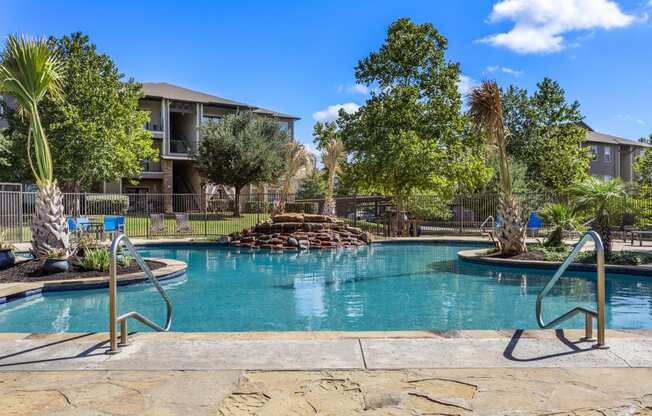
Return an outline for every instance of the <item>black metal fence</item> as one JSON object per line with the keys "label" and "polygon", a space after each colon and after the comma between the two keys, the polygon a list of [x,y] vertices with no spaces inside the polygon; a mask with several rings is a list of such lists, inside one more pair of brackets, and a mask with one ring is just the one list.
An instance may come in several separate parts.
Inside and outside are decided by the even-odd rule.
{"label": "black metal fence", "polygon": [[[72,218],[84,217],[90,221],[93,229],[101,233],[106,216],[125,216],[125,232],[132,237],[146,237],[220,236],[245,229],[269,218],[278,208],[281,195],[274,193],[241,195],[238,204],[232,196],[193,194],[64,194],[65,214]],[[399,207],[395,198],[384,196],[353,196],[336,198],[336,215],[342,221],[378,235],[393,235],[418,231],[423,234],[477,234],[481,232],[481,225],[491,216],[496,218],[500,199],[496,193],[459,195],[446,204],[437,198],[429,196],[417,196],[401,203]],[[2,191],[0,195],[0,230],[6,241],[19,242],[29,241],[31,236],[30,226],[35,209],[35,193],[15,191]],[[652,200],[632,196],[623,202],[622,215],[614,221],[614,228],[618,230],[628,226],[641,228],[652,226]],[[569,197],[559,194],[531,194],[519,196],[528,213],[540,211],[547,202],[569,202]],[[324,199],[300,199],[292,194],[285,204],[285,212],[321,213],[324,206]],[[402,230],[397,229],[398,217],[406,220]],[[538,231],[545,230],[547,226],[544,221]],[[236,206],[239,205],[239,216],[234,216]]]}

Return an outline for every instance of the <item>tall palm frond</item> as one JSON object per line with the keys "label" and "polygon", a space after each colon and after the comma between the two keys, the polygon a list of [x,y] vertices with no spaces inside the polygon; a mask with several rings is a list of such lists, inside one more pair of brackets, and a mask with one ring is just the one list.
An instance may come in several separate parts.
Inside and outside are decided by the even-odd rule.
{"label": "tall palm frond", "polygon": [[288,196],[291,192],[293,183],[302,172],[306,174],[310,173],[315,164],[314,157],[306,148],[304,145],[293,141],[289,141],[288,145],[284,172],[281,178],[281,200],[283,203],[287,201]]}
{"label": "tall palm frond", "polygon": [[24,36],[20,37],[9,35],[0,59],[0,92],[9,94],[17,101],[19,108],[29,119],[27,138],[28,159],[38,187],[36,198],[35,211],[31,227],[32,233],[32,251],[35,257],[44,257],[53,252],[69,252],[69,235],[63,203],[63,196],[53,176],[53,163],[48,141],[40,119],[38,108],[40,102],[48,94],[56,99],[61,99],[64,67],[56,52],[52,51],[44,39],[35,40]]}
{"label": "tall palm frond", "polygon": [[507,146],[507,138],[505,130],[500,88],[495,81],[483,81],[481,85],[471,90],[469,97],[469,113],[473,123],[480,132],[485,136],[487,146],[490,151],[497,152],[499,156],[501,192],[508,194],[512,194],[512,181],[508,163]]}
{"label": "tall palm frond", "polygon": [[575,198],[575,203],[577,208],[594,216],[592,227],[602,238],[606,257],[610,257],[612,250],[612,243],[610,222],[615,217],[623,213],[626,208],[625,204],[627,200],[627,192],[623,182],[619,179],[603,180],[593,177],[589,177],[582,182],[575,185],[570,189],[571,193]]}
{"label": "tall palm frond", "polygon": [[527,252],[527,246],[525,241],[526,221],[512,188],[512,182],[507,151],[507,137],[504,122],[500,88],[495,81],[483,81],[480,85],[472,89],[469,95],[469,114],[477,131],[484,136],[488,148],[498,153],[500,186],[501,193],[499,214],[501,220],[497,237],[501,252],[505,254],[518,254]]}
{"label": "tall palm frond", "polygon": [[[51,50],[44,38],[36,40],[24,36],[18,37],[9,34],[1,57],[0,72],[0,91],[11,95],[29,118],[30,125],[28,133],[28,153],[29,161],[37,182],[41,184],[47,184],[53,181],[53,172],[52,159],[47,138],[42,126],[38,111],[38,103],[48,94],[56,99],[61,97],[63,74],[63,65],[57,54]],[[34,157],[32,159],[32,140]]]}
{"label": "tall palm frond", "polygon": [[339,170],[339,165],[345,158],[345,149],[343,143],[338,139],[332,139],[322,148],[322,160],[324,165],[328,172],[328,188],[326,196],[330,199],[333,195],[334,191],[334,179]]}

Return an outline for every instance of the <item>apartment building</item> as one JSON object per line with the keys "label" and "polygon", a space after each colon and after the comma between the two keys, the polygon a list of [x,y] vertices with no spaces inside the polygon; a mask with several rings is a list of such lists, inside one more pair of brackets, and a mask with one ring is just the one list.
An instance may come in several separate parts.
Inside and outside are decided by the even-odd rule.
{"label": "apartment building", "polygon": [[595,157],[590,161],[589,175],[605,179],[620,178],[625,182],[630,182],[635,180],[635,174],[633,168],[636,158],[644,152],[646,148],[652,147],[649,144],[626,139],[597,132],[587,125],[583,125],[587,130],[587,136],[586,145],[590,147]]}
{"label": "apartment building", "polygon": [[[145,127],[152,133],[155,147],[159,150],[159,161],[143,160],[143,171],[140,178],[125,178],[119,182],[103,184],[103,191],[109,193],[148,194],[197,194],[202,192],[204,183],[193,163],[191,155],[200,141],[199,126],[209,120],[218,120],[226,115],[245,110],[254,112],[262,116],[275,118],[290,137],[294,138],[294,123],[298,117],[266,109],[166,83],[143,83],[144,98],[140,101],[140,108],[150,113],[150,120]],[[247,189],[243,192],[255,191],[266,192],[266,186],[261,184],[261,189]]]}

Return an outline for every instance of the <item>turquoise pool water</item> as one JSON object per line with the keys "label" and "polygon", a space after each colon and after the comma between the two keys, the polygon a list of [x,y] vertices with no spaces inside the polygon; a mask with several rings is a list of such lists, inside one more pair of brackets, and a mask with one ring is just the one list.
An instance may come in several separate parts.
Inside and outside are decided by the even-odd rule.
{"label": "turquoise pool water", "polygon": [[[172,331],[278,331],[301,330],[423,330],[536,328],[534,309],[536,295],[552,274],[526,270],[480,266],[458,261],[456,254],[459,250],[481,247],[473,244],[379,244],[364,248],[285,253],[239,251],[205,246],[150,247],[141,249],[142,255],[178,259],[189,264],[187,275],[163,283],[175,306]],[[0,331],[36,332],[83,331],[107,331],[108,289],[86,291],[53,292],[0,305]],[[611,275],[607,281],[607,326],[613,328],[652,328],[652,278]],[[592,274],[572,272],[561,280],[544,303],[544,316],[551,318],[578,304],[593,307],[595,291]],[[150,284],[141,284],[119,288],[119,312],[136,310],[157,321],[165,318],[164,304]],[[130,329],[146,329],[134,322]],[[579,319],[569,326],[582,327]]]}

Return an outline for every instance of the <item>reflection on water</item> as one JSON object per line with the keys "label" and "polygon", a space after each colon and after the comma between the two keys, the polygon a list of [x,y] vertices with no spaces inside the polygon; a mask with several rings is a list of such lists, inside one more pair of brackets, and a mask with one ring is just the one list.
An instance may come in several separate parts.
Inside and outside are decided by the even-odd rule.
{"label": "reflection on water", "polygon": [[[534,309],[535,297],[551,276],[552,272],[534,272],[524,269],[498,268],[459,262],[455,253],[478,245],[391,244],[349,249],[283,253],[258,250],[231,250],[203,247],[156,248],[142,251],[145,256],[174,258],[187,262],[189,266],[186,276],[163,283],[174,304],[173,331],[322,330],[374,330],[536,328]],[[99,290],[53,293],[0,306],[0,331],[107,331],[108,298],[106,289]],[[644,278],[610,277],[606,284],[608,326],[623,328],[652,328],[652,284]],[[576,305],[594,307],[595,284],[591,273],[569,272],[554,288],[544,302],[544,316],[550,317],[561,314]],[[156,320],[163,320],[166,306],[150,284],[119,287],[119,311],[137,310]],[[582,327],[579,316],[570,326]]]}

